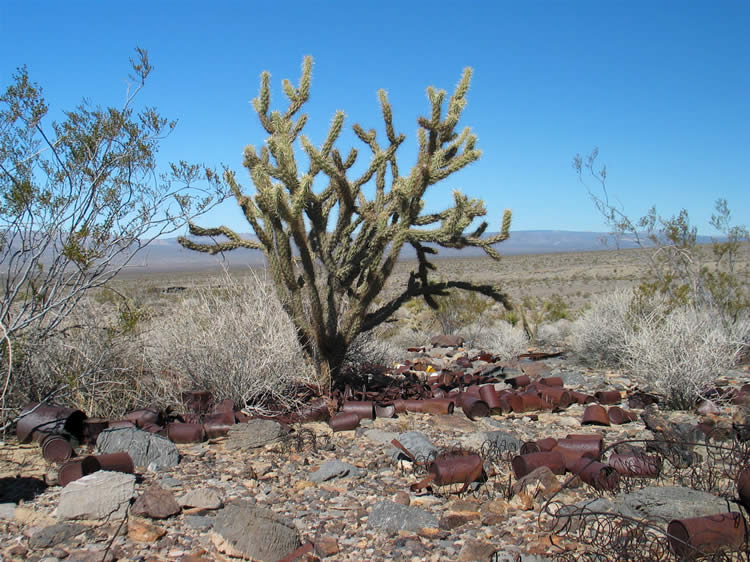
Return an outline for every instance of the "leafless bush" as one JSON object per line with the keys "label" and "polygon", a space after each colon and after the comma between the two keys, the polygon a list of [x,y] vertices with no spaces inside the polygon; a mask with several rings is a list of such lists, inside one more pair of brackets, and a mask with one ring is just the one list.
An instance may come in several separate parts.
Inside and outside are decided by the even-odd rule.
{"label": "leafless bush", "polygon": [[542,344],[561,345],[567,345],[570,339],[572,332],[572,322],[564,317],[551,323],[543,324],[538,327],[537,337],[537,341]]}
{"label": "leafless bush", "polygon": [[293,391],[295,381],[310,382],[314,380],[312,367],[305,361],[294,328],[269,283],[253,276],[237,280],[225,274],[221,281],[221,288],[199,288],[187,295],[176,304],[171,314],[155,320],[147,352],[149,362],[154,370],[175,373],[184,386],[211,391],[217,399],[231,398],[235,404],[261,410],[273,404],[285,407],[294,406]]}
{"label": "leafless bush", "polygon": [[14,375],[10,380],[8,395],[9,410],[15,410],[27,403],[50,398],[56,403],[79,408],[91,416],[110,417],[120,415],[130,409],[153,402],[160,393],[153,388],[147,389],[141,382],[143,374],[142,356],[137,321],[138,309],[132,306],[120,308],[99,304],[85,297],[57,330],[36,338],[33,331],[17,343],[14,350]]}
{"label": "leafless bush", "polygon": [[473,346],[479,348],[483,349],[496,355],[502,360],[510,359],[528,351],[529,342],[529,338],[521,328],[501,320],[496,322],[485,330],[476,329],[476,335],[473,341]]}
{"label": "leafless bush", "polygon": [[707,310],[697,310],[692,307],[684,307],[671,311],[663,316],[642,317],[637,330],[633,331],[625,341],[623,353],[625,366],[634,376],[650,383],[656,391],[665,396],[667,406],[676,409],[687,409],[692,407],[698,398],[702,397],[716,377],[735,364],[743,347],[742,340],[730,332]]}
{"label": "leafless bush", "polygon": [[589,308],[572,324],[572,341],[573,349],[579,354],[581,362],[596,366],[610,366],[614,367],[623,365],[625,346],[633,332],[633,321],[632,314],[633,294],[632,290],[619,290],[610,294],[604,295],[594,300]]}
{"label": "leafless bush", "polygon": [[406,349],[402,349],[391,340],[374,331],[360,333],[354,340],[347,351],[346,357],[344,362],[345,366],[355,366],[359,364],[371,364],[389,366],[403,359],[405,350]]}

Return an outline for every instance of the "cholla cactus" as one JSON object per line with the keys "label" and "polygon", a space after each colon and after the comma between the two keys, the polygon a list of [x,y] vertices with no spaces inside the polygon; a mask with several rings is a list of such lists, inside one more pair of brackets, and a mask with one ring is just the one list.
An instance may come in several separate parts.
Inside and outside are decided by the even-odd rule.
{"label": "cholla cactus", "polygon": [[[253,145],[246,147],[244,161],[256,190],[255,196],[245,195],[232,172],[226,172],[226,179],[258,240],[245,239],[225,226],[207,229],[191,223],[189,232],[195,236],[222,236],[225,240],[204,245],[183,237],[179,243],[188,248],[213,254],[238,248],[260,249],[265,253],[280,298],[298,330],[301,344],[318,369],[321,387],[328,387],[339,372],[345,353],[356,336],[387,320],[404,302],[421,295],[434,307],[433,297],[453,288],[476,291],[503,301],[506,297],[494,286],[449,281],[433,282],[427,278],[431,265],[426,255],[436,253],[434,246],[457,248],[479,246],[493,259],[500,259],[492,245],[508,239],[511,220],[511,211],[505,211],[499,235],[481,238],[488,224],[484,222],[471,234],[463,233],[475,218],[487,214],[483,202],[454,191],[454,206],[440,213],[422,214],[426,189],[478,159],[481,153],[475,148],[476,137],[469,128],[454,132],[465,104],[472,71],[467,68],[448,103],[447,114],[443,116],[443,103],[447,92],[429,87],[426,92],[433,108],[429,117],[418,118],[419,160],[406,176],[400,173],[395,154],[406,136],[395,133],[391,108],[384,90],[378,91],[387,140],[381,147],[374,130],[367,131],[355,123],[354,132],[372,153],[368,168],[356,178],[350,172],[359,154],[353,147],[345,158],[335,146],[344,125],[345,114],[339,110],[333,118],[326,140],[317,148],[301,133],[308,119],[300,111],[309,97],[312,57],[305,57],[298,87],[284,79],[283,89],[290,102],[285,112],[270,111],[270,74],[263,72],[259,95],[252,103],[263,126],[270,136],[259,150]],[[402,294],[376,308],[373,302],[382,290],[405,243],[411,245],[417,252],[418,264]],[[306,170],[299,168],[294,146],[298,138],[309,160]],[[327,177],[328,185],[317,193],[313,191],[314,180],[320,173]],[[363,188],[374,180],[374,198],[367,200]]]}

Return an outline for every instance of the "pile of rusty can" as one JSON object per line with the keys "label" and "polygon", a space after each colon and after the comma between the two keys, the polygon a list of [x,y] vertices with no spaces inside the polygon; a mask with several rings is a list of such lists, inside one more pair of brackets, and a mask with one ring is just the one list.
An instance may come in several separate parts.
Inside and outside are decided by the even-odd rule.
{"label": "pile of rusty can", "polygon": [[[338,398],[339,412],[328,421],[334,431],[354,430],[362,419],[373,419],[377,417],[392,417],[400,413],[409,412],[448,415],[459,409],[471,420],[497,414],[522,414],[545,410],[562,411],[573,403],[586,404],[596,401],[596,397],[565,388],[562,378],[552,376],[532,378],[533,373],[547,373],[544,364],[522,363],[521,367],[524,373],[510,378],[505,378],[506,371],[501,364],[490,364],[474,373],[444,369],[440,372],[428,371],[422,373],[424,381],[406,383],[398,387],[391,386],[386,389],[354,392],[348,387]],[[470,359],[463,358],[464,364],[471,365],[473,360],[492,360],[491,356],[481,355]],[[505,388],[497,389],[498,383],[504,384]]]}
{"label": "pile of rusty can", "polygon": [[621,476],[640,478],[656,478],[660,475],[662,466],[661,457],[634,452],[620,454],[614,453],[610,454],[606,462],[602,462],[603,439],[600,434],[569,434],[563,439],[548,438],[524,443],[520,450],[520,454],[512,459],[511,465],[516,479],[520,479],[541,466],[546,466],[555,474],[561,475],[567,473],[578,476],[580,480],[598,490],[612,491],[617,488]]}
{"label": "pile of rusty can", "polygon": [[98,418],[89,418],[80,410],[54,405],[32,403],[22,410],[16,425],[16,436],[21,443],[38,443],[44,459],[52,463],[65,463],[60,469],[58,478],[62,485],[98,470],[112,470],[133,473],[133,462],[127,453],[117,453],[106,455],[76,457],[76,448],[82,446],[94,447],[102,431],[109,428],[134,427],[148,432],[160,434],[177,443],[192,443],[226,435],[233,424],[251,419],[246,414],[235,411],[231,399],[215,403],[210,393],[205,391],[195,391],[182,394],[183,402],[189,413],[169,416],[159,408],[143,408],[130,412],[117,421]]}

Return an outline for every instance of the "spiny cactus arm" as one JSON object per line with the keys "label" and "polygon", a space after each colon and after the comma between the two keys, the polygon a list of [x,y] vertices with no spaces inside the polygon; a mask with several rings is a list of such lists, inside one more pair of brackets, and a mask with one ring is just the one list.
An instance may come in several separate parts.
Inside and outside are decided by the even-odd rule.
{"label": "spiny cactus arm", "polygon": [[263,250],[264,248],[262,244],[256,241],[244,239],[226,226],[222,226],[214,228],[203,228],[191,222],[189,224],[189,231],[191,235],[204,237],[223,236],[230,240],[226,242],[216,242],[209,244],[200,244],[186,237],[179,237],[178,242],[184,247],[189,249],[211,254],[216,254],[221,252],[228,251],[238,248],[256,249]]}
{"label": "spiny cactus arm", "polygon": [[425,286],[418,279],[417,275],[412,272],[406,289],[399,295],[373,312],[366,314],[361,324],[361,332],[369,331],[387,320],[402,306],[415,297],[426,297],[444,295],[449,289],[457,289],[479,293],[505,305],[510,309],[510,303],[506,294],[502,292],[498,286],[483,284],[475,284],[464,281],[450,281],[434,283]]}
{"label": "spiny cactus arm", "polygon": [[303,58],[302,71],[298,87],[294,88],[288,80],[284,80],[282,84],[285,92],[290,101],[290,105],[285,114],[284,118],[288,119],[295,115],[308,100],[311,82],[313,61],[312,56],[308,55]]}

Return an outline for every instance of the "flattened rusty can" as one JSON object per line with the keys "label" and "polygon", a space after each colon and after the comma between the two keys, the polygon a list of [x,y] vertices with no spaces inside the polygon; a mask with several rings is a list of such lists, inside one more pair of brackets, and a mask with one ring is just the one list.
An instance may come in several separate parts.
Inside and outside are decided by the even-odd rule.
{"label": "flattened rusty can", "polygon": [[489,405],[478,397],[473,396],[463,393],[461,402],[462,409],[467,417],[473,421],[477,418],[489,416],[490,412]]}
{"label": "flattened rusty can", "polygon": [[128,413],[124,416],[124,419],[133,422],[137,427],[141,428],[148,424],[162,425],[162,416],[160,410],[156,408],[143,408],[141,409],[135,410]]}
{"label": "flattened rusty can", "polygon": [[202,425],[198,424],[191,424],[175,422],[167,425],[167,437],[175,443],[181,444],[202,442],[204,439],[204,430]]}
{"label": "flattened rusty can", "polygon": [[73,455],[73,448],[67,439],[61,435],[51,434],[44,437],[40,443],[44,459],[50,462],[64,462],[70,459]]}
{"label": "flattened rusty can", "polygon": [[126,452],[120,452],[116,453],[97,455],[94,457],[100,466],[100,470],[120,472],[132,474],[134,471],[134,464],[130,455]]}
{"label": "flattened rusty can", "polygon": [[597,490],[611,491],[617,488],[619,481],[619,475],[615,468],[592,459],[583,456],[578,462],[571,472],[579,476],[582,481],[592,486]]}
{"label": "flattened rusty can", "polygon": [[87,456],[82,458],[69,461],[60,467],[58,474],[58,484],[63,487],[71,482],[90,474],[94,473],[100,469],[100,465],[94,456]]}
{"label": "flattened rusty can", "polygon": [[81,442],[83,438],[83,423],[87,416],[82,411],[64,407],[32,403],[24,408],[16,425],[16,433],[19,441],[23,443],[40,440],[49,434],[69,434]]}
{"label": "flattened rusty can", "polygon": [[605,408],[597,404],[591,404],[585,408],[581,425],[600,425],[609,426],[610,422],[609,417]]}
{"label": "flattened rusty can", "polygon": [[342,411],[344,412],[357,414],[360,419],[375,419],[375,405],[373,401],[345,401],[342,407]]}
{"label": "flattened rusty can", "polygon": [[638,418],[634,412],[628,411],[616,406],[611,406],[608,410],[608,416],[611,423],[618,425],[630,423],[637,420]]}
{"label": "flattened rusty can", "polygon": [[360,416],[355,412],[340,412],[334,416],[329,420],[329,424],[334,432],[352,430],[358,426],[360,422]]}
{"label": "flattened rusty can", "polygon": [[617,404],[622,401],[622,394],[618,391],[614,390],[612,391],[599,391],[595,393],[595,397],[597,401],[601,404],[606,405]]}
{"label": "flattened rusty can", "polygon": [[565,471],[565,464],[563,456],[559,452],[553,451],[548,452],[539,452],[520,455],[513,458],[511,462],[512,469],[516,479],[519,479],[536,469],[542,466],[547,466],[555,474],[562,475]]}
{"label": "flattened rusty can", "polygon": [[743,548],[747,531],[745,520],[741,514],[736,512],[728,512],[709,516],[672,520],[667,526],[667,536],[672,551],[682,560],[695,558],[699,555],[709,555],[723,550],[730,551],[737,551]]}
{"label": "flattened rusty can", "polygon": [[608,464],[617,470],[618,473],[624,476],[644,478],[657,478],[661,472],[662,464],[662,458],[656,455],[636,454],[611,454],[608,460]]}

